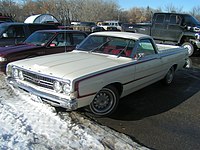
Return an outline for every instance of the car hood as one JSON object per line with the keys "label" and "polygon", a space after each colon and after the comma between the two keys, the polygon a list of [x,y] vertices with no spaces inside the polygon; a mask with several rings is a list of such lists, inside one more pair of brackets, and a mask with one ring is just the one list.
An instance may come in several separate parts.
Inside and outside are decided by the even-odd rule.
{"label": "car hood", "polygon": [[39,57],[22,60],[14,62],[12,63],[14,64],[25,69],[47,75],[65,79],[72,79],[77,78],[98,72],[100,72],[104,70],[108,70],[127,63],[132,62],[132,59],[128,58],[114,56],[94,53],[82,52],[74,50],[73,52],[63,53],[56,54]]}
{"label": "car hood", "polygon": [[39,48],[42,46],[38,46],[25,44],[23,45],[10,46],[6,47],[0,47],[0,55],[3,56],[4,56],[10,53],[21,51],[32,49]]}

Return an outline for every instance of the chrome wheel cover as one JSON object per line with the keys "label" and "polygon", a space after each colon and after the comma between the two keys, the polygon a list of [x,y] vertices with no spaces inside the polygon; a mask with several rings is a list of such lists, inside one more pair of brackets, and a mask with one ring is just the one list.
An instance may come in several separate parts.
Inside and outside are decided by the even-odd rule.
{"label": "chrome wheel cover", "polygon": [[188,49],[188,54],[190,55],[192,53],[192,49],[190,45],[183,45],[185,46],[183,47]]}
{"label": "chrome wheel cover", "polygon": [[100,115],[105,115],[112,111],[116,103],[116,96],[114,92],[108,88],[103,88],[102,90],[98,92],[91,104],[90,106],[93,113]]}

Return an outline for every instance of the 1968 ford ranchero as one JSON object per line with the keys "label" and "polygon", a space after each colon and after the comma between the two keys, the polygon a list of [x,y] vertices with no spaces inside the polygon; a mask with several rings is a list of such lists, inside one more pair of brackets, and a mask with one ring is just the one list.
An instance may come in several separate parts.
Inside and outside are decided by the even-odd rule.
{"label": "1968 ford ranchero", "polygon": [[150,36],[140,34],[124,32],[97,32],[88,36],[74,51],[67,53],[63,53],[22,60],[14,62],[8,64],[7,69],[7,81],[16,88],[21,89],[34,95],[43,101],[45,101],[55,106],[63,107],[67,110],[74,110],[81,107],[88,106],[94,114],[102,116],[111,114],[117,107],[119,99],[131,93],[155,82],[161,80],[168,85],[172,82],[175,71],[183,68],[186,63],[188,56],[187,50],[181,47],[168,45],[155,44],[153,40]]}

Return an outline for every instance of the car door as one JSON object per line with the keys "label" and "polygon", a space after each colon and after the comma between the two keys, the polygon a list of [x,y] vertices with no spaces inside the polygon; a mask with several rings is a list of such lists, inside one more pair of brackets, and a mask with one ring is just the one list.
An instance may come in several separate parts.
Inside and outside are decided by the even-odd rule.
{"label": "car door", "polygon": [[162,35],[165,35],[167,27],[165,20],[166,20],[166,14],[157,14],[154,19],[153,22],[151,30],[151,36],[156,40],[165,40],[165,36]]}
{"label": "car door", "polygon": [[63,52],[68,52],[73,50],[74,48],[75,50],[76,45],[80,43],[86,36],[85,34],[79,33],[68,33],[64,34],[64,31],[63,33],[59,33],[51,42],[47,47],[46,52],[46,54],[51,54]]}
{"label": "car door", "polygon": [[46,54],[50,54],[59,53],[67,51],[68,51],[72,50],[70,48],[72,45],[70,38],[70,35],[68,34],[64,34],[64,32],[62,33],[57,34],[57,35],[48,45],[46,49]]}
{"label": "car door", "polygon": [[155,47],[152,40],[150,39],[143,39],[139,41],[136,50],[136,54],[137,60],[135,74],[135,86],[138,87],[143,87],[160,79],[163,74],[162,65],[162,60],[157,52],[156,53]]}
{"label": "car door", "polygon": [[170,15],[169,21],[167,27],[167,31],[165,35],[166,39],[167,40],[177,42],[179,41],[181,34],[182,36],[183,31],[183,27],[181,27],[181,23],[182,19],[180,15],[179,15],[174,14]]}

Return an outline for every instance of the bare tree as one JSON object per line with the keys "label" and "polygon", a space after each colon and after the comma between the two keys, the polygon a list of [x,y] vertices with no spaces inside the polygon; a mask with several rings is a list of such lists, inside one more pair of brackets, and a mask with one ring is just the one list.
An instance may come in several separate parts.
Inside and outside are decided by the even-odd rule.
{"label": "bare tree", "polygon": [[12,16],[14,19],[16,16],[17,13],[18,15],[20,8],[20,6],[15,2],[13,1],[15,0],[1,0],[0,2],[0,6],[1,14],[6,15]]}
{"label": "bare tree", "polygon": [[127,18],[128,22],[135,23],[146,22],[150,22],[151,20],[152,15],[153,11],[154,10],[149,7],[145,8],[147,9],[143,8],[139,8],[135,7],[131,9],[128,11],[128,13]]}
{"label": "bare tree", "polygon": [[118,6],[115,1],[110,0],[104,1],[106,0],[70,0],[71,4],[70,11],[72,15],[72,20],[88,21],[92,21],[105,20],[117,19],[118,15]]}
{"label": "bare tree", "polygon": [[165,10],[168,12],[181,13],[183,9],[183,7],[176,7],[171,3],[165,6]]}
{"label": "bare tree", "polygon": [[200,19],[200,6],[196,6],[194,7],[193,7],[191,11],[189,13],[193,16],[197,18],[199,21]]}
{"label": "bare tree", "polygon": [[148,5],[145,11],[145,20],[146,22],[150,22],[152,17],[153,11]]}
{"label": "bare tree", "polygon": [[50,13],[57,17],[62,23],[67,22],[68,24],[70,20],[89,21],[109,20],[118,19],[119,10],[119,6],[118,5],[115,1],[111,0],[62,0],[56,1],[58,0],[24,0],[24,3],[23,8],[25,13],[23,14],[29,15],[41,13]]}
{"label": "bare tree", "polygon": [[[1,0],[0,5],[1,13],[16,14],[16,19],[19,21],[23,21],[29,16],[35,14],[51,14],[55,16],[61,23],[66,24],[70,23],[71,20],[80,21],[94,21],[92,22],[107,20],[119,20],[125,22],[150,22],[152,15],[152,13],[157,12],[163,12],[161,7],[157,9],[153,9],[149,7],[143,8],[134,7],[128,10],[124,11],[119,7],[118,3],[114,0],[24,0],[20,3],[17,3],[12,0]],[[171,4],[167,4],[164,9],[168,12],[182,12],[182,7],[176,7]],[[195,16],[200,18],[200,6],[195,6],[190,13]]]}

